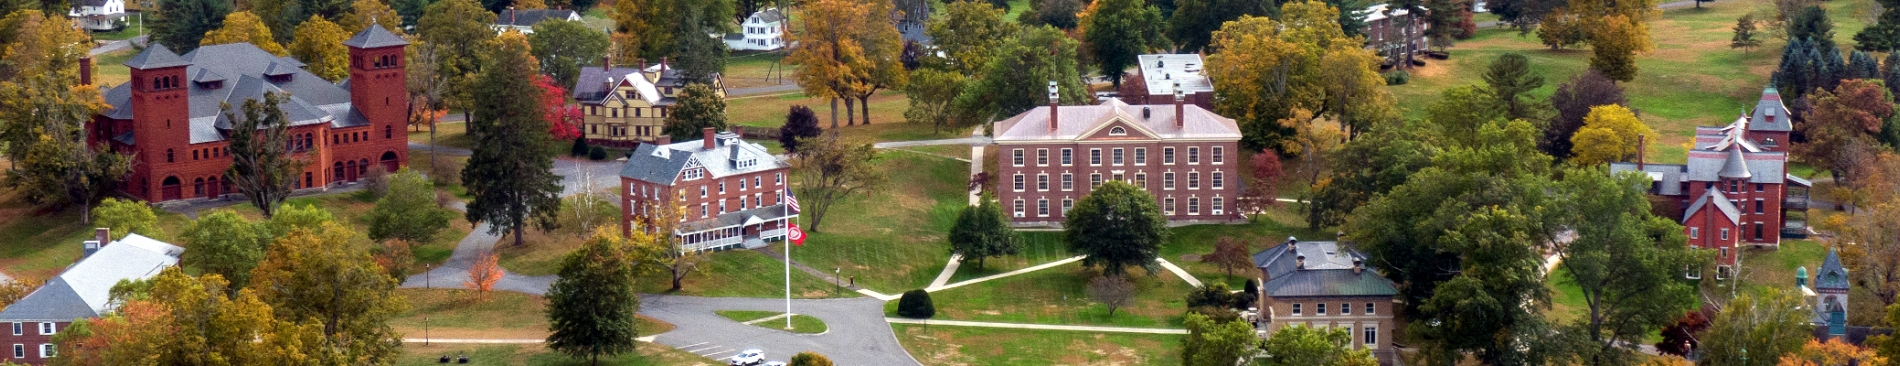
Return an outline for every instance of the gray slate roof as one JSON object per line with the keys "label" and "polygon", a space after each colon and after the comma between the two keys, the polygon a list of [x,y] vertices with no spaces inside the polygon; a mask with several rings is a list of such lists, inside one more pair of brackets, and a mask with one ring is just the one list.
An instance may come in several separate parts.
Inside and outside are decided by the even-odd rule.
{"label": "gray slate roof", "polygon": [[1684,211],[1684,216],[1680,222],[1686,222],[1705,205],[1713,204],[1731,223],[1739,225],[1741,211],[1733,205],[1731,201],[1718,190],[1710,189],[1703,195],[1690,205],[1688,209]]}
{"label": "gray slate roof", "polygon": [[[1392,296],[1398,293],[1393,283],[1369,268],[1354,274],[1352,262],[1354,258],[1364,258],[1363,254],[1339,247],[1336,242],[1319,241],[1315,242],[1299,242],[1295,245],[1283,244],[1254,254],[1253,259],[1256,267],[1263,271],[1268,277],[1261,287],[1262,293],[1272,297],[1289,297]],[[1305,255],[1305,268],[1297,268],[1297,257]]]}
{"label": "gray slate roof", "polygon": [[1848,274],[1848,270],[1844,267],[1836,249],[1831,248],[1824,262],[1814,279],[1814,289],[1838,289],[1845,290],[1849,288],[1850,284]]}
{"label": "gray slate roof", "polygon": [[[1683,194],[1682,184],[1686,176],[1687,166],[1678,164],[1645,164],[1640,171],[1649,175],[1654,185],[1650,191],[1660,195],[1674,196]],[[1611,174],[1637,171],[1637,164],[1619,162],[1610,164],[1610,170]]]}
{"label": "gray slate roof", "polygon": [[188,62],[161,44],[154,44],[122,64],[132,69],[150,69],[172,67],[188,65]]}
{"label": "gray slate roof", "polygon": [[[704,179],[715,179],[733,175],[785,168],[789,168],[789,164],[779,160],[771,154],[762,145],[742,140],[735,134],[726,131],[715,136],[716,145],[712,150],[704,149],[702,139],[664,145],[642,144],[629,156],[621,171],[621,176],[646,182],[668,186],[674,185],[674,181],[688,168],[701,167],[707,171]],[[735,162],[751,158],[756,164],[748,168],[738,168]]]}
{"label": "gray slate roof", "polygon": [[[680,71],[668,65],[661,71],[662,65],[657,64],[646,67],[645,73],[640,68],[627,67],[616,67],[604,70],[600,66],[582,67],[578,78],[570,93],[575,100],[583,104],[597,104],[617,87],[619,83],[624,82],[630,77],[638,77],[656,89],[651,95],[644,95],[650,92],[644,86],[636,85],[636,89],[640,89],[642,94],[641,98],[652,100],[654,105],[661,106],[672,105],[676,99],[662,95],[657,88],[682,88],[687,85],[680,75]],[[645,80],[648,72],[656,72],[660,74],[658,80]],[[720,75],[713,75],[716,80]]]}
{"label": "gray slate roof", "polygon": [[36,321],[63,322],[78,319],[96,317],[109,312],[116,307],[109,299],[110,289],[122,280],[137,280],[154,276],[165,268],[176,264],[182,248],[136,234],[131,235],[105,246],[71,266],[40,288],[0,312],[0,321]]}
{"label": "gray slate roof", "polygon": [[550,20],[566,20],[576,16],[575,10],[531,9],[518,10],[513,9],[506,9],[499,14],[494,24],[498,25],[530,27],[543,21]]}
{"label": "gray slate roof", "polygon": [[[1753,183],[1781,184],[1785,175],[1783,165],[1787,154],[1779,152],[1741,152],[1740,157],[1748,172],[1747,181]],[[1724,169],[1731,167],[1731,153],[1724,151],[1690,150],[1687,161],[1689,181],[1704,182],[1719,181]]]}
{"label": "gray slate roof", "polygon": [[787,215],[788,210],[782,205],[773,205],[741,211],[731,212],[718,215],[712,218],[688,222],[681,225],[676,230],[676,234],[685,234],[719,228],[739,226],[757,220],[770,221],[793,215]]}
{"label": "gray slate roof", "polygon": [[[186,76],[194,81],[188,83],[190,130],[190,142],[194,144],[221,141],[232,123],[219,109],[225,102],[235,107],[243,105],[243,101],[260,98],[266,92],[289,93],[291,98],[283,105],[293,126],[326,123],[338,128],[366,125],[368,121],[352,106],[348,89],[323,79],[301,68],[304,64],[288,57],[278,57],[247,43],[202,46],[183,56],[175,56],[182,65],[187,65]],[[106,92],[104,96],[111,109],[103,114],[110,119],[133,119],[130,87],[128,83],[116,86]],[[149,65],[167,65],[163,58],[170,52],[157,45],[146,50],[143,62]],[[374,34],[389,34],[379,27],[373,26],[352,39],[378,42]],[[209,82],[220,84],[215,89]]]}
{"label": "gray slate roof", "polygon": [[344,45],[357,48],[378,48],[396,46],[401,46],[409,44],[405,39],[390,32],[378,25],[372,25],[343,42]]}
{"label": "gray slate roof", "polygon": [[747,18],[756,19],[761,22],[767,23],[778,22],[786,18],[778,8],[774,7],[756,12]]}
{"label": "gray slate roof", "polygon": [[1783,132],[1792,130],[1792,119],[1788,110],[1784,105],[1776,88],[1770,86],[1765,88],[1751,116],[1748,130],[1755,131],[1772,131]]}
{"label": "gray slate roof", "polygon": [[[1026,142],[1076,139],[1104,124],[1119,119],[1139,129],[1145,129],[1159,139],[1229,139],[1238,140],[1242,135],[1235,121],[1191,104],[1183,105],[1183,113],[1186,117],[1182,126],[1176,127],[1174,105],[1150,105],[1144,106],[1130,105],[1117,99],[1109,99],[1095,105],[1059,106],[1057,113],[1057,130],[1052,133],[1049,129],[1050,106],[1040,106],[997,123],[996,142]],[[1150,118],[1141,118],[1143,108],[1149,108]]]}

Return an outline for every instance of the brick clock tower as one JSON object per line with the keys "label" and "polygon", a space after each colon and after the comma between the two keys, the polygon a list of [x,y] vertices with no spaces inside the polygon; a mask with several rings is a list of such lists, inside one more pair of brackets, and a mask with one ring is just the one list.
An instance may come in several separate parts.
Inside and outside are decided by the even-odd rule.
{"label": "brick clock tower", "polygon": [[[138,142],[132,149],[147,161],[168,163],[180,161],[180,154],[187,154],[190,138],[190,117],[186,68],[191,64],[162,45],[152,44],[153,49],[123,63],[130,69],[131,104],[137,112],[132,123],[132,130]],[[176,166],[169,164],[135,164],[134,170],[126,180],[126,191],[144,193],[144,197],[156,197],[160,200],[176,199],[182,196],[183,182],[169,171],[153,171]]]}
{"label": "brick clock tower", "polygon": [[[375,143],[364,146],[360,154],[381,154],[374,158],[392,173],[407,160],[406,127],[409,105],[404,67],[406,40],[393,34],[376,24],[372,25],[343,43],[349,50],[350,59],[348,87],[352,104],[371,122],[369,134]],[[342,147],[347,151],[354,147]]]}

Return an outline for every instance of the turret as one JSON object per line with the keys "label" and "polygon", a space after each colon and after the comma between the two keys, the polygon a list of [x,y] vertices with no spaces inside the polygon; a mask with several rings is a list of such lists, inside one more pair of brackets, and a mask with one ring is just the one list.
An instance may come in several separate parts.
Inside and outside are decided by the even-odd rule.
{"label": "turret", "polygon": [[130,69],[130,105],[134,114],[133,122],[134,150],[144,163],[135,165],[135,172],[126,179],[126,191],[153,201],[164,201],[159,188],[166,176],[151,169],[182,161],[179,154],[188,154],[190,113],[186,70],[190,63],[163,45],[156,43],[123,63]]}
{"label": "turret", "polygon": [[407,139],[401,130],[406,124],[405,118],[408,107],[404,49],[408,42],[376,24],[372,24],[343,43],[349,50],[350,61],[348,85],[352,104],[372,125],[371,141],[382,139]]}

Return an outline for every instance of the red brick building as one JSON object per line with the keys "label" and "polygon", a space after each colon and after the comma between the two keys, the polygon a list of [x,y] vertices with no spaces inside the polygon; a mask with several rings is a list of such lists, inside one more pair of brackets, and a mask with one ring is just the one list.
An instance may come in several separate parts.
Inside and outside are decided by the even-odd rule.
{"label": "red brick building", "polygon": [[69,248],[82,254],[81,259],[44,285],[0,311],[0,348],[0,361],[32,365],[45,365],[50,358],[57,357],[60,351],[51,339],[76,320],[102,317],[113,312],[118,304],[110,299],[110,289],[121,281],[147,279],[176,264],[183,252],[181,248],[134,233],[116,241],[110,241],[107,229],[102,228],[95,231],[95,238]]}
{"label": "red brick building", "polygon": [[763,145],[744,141],[737,132],[719,132],[706,128],[700,141],[672,143],[668,135],[658,135],[656,143],[643,143],[631,153],[621,172],[623,206],[622,233],[630,233],[641,220],[660,215],[658,210],[684,208],[682,223],[674,233],[682,251],[718,250],[761,247],[772,241],[784,240],[786,223],[796,219],[798,211],[789,209],[781,203],[788,185],[790,165],[776,158]]}
{"label": "red brick building", "polygon": [[1727,279],[1739,258],[1739,246],[1777,247],[1784,232],[1798,234],[1805,231],[1805,221],[1789,220],[1788,213],[1806,211],[1810,182],[1786,173],[1788,138],[1793,124],[1775,88],[1765,90],[1755,109],[1724,127],[1697,127],[1694,148],[1688,152],[1686,164],[1648,164],[1639,157],[1636,163],[1611,163],[1611,172],[1643,172],[1653,181],[1649,191],[1653,195],[1664,197],[1682,209],[1679,216],[1692,247],[1717,251],[1717,279]]}
{"label": "red brick building", "polygon": [[1164,214],[1174,223],[1245,221],[1233,206],[1242,189],[1238,143],[1242,136],[1235,121],[1186,102],[1180,92],[1172,105],[1132,105],[1112,99],[1097,105],[1057,106],[1051,85],[1051,105],[1037,108],[996,123],[994,140],[1000,149],[997,195],[1017,226],[1060,226],[1069,208],[1106,180],[1120,180],[1141,187],[1154,195]]}
{"label": "red brick building", "polygon": [[1138,56],[1137,75],[1125,78],[1119,91],[1119,99],[1126,103],[1138,105],[1172,103],[1176,88],[1180,88],[1189,103],[1208,110],[1213,110],[1214,89],[1211,81],[1204,72],[1205,64],[1200,54],[1147,54]]}
{"label": "red brick building", "polygon": [[318,188],[356,180],[374,165],[392,171],[407,164],[406,116],[408,103],[403,65],[406,41],[378,26],[371,26],[343,43],[349,48],[349,79],[341,83],[331,83],[303,69],[304,64],[292,58],[275,56],[247,43],[205,46],[181,56],[156,43],[124,63],[130,70],[130,81],[104,93],[110,109],[94,118],[89,135],[95,146],[109,146],[112,150],[134,155],[134,171],[119,185],[123,193],[153,202],[213,198],[236,193],[224,174],[231,164],[227,140],[233,122],[219,110],[222,103],[238,108],[244,101],[261,98],[265,92],[289,93],[290,97],[282,106],[291,123],[289,147],[294,157],[309,162],[294,188]]}

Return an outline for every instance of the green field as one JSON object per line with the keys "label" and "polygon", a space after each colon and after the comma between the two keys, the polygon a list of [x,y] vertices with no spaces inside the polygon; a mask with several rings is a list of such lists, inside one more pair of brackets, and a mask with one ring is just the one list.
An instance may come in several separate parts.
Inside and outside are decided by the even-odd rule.
{"label": "green field", "polygon": [[1042,331],[899,324],[892,324],[898,339],[914,358],[927,365],[1043,366],[1049,365],[1179,365],[1181,344],[1185,336],[1174,335]]}
{"label": "green field", "polygon": [[[1660,143],[1653,143],[1656,154],[1649,159],[1659,162],[1678,162],[1683,160],[1695,126],[1725,124],[1755,103],[1779,57],[1779,49],[1784,43],[1772,29],[1760,32],[1766,43],[1750,51],[1728,48],[1736,19],[1745,13],[1772,14],[1771,2],[1763,0],[1744,0],[1706,3],[1701,10],[1692,8],[1664,11],[1662,17],[1651,22],[1651,36],[1656,46],[1653,52],[1638,56],[1639,73],[1634,81],[1622,84],[1633,108],[1662,137]],[[1485,29],[1452,47],[1450,60],[1430,60],[1430,65],[1414,70],[1410,84],[1389,87],[1407,117],[1423,118],[1425,107],[1437,101],[1441,91],[1452,86],[1483,83],[1480,78],[1486,67],[1502,53],[1520,53],[1530,58],[1533,71],[1546,79],[1546,85],[1531,93],[1537,98],[1545,98],[1555,91],[1556,86],[1587,69],[1589,49],[1550,50],[1539,42],[1535,34],[1520,37],[1515,29]],[[1830,10],[1837,41],[1845,47],[1855,44],[1850,37],[1866,24],[1857,18],[1857,10],[1869,3],[1864,0],[1823,2]]]}
{"label": "green field", "polygon": [[[785,266],[783,262],[761,253],[749,250],[731,250],[712,253],[708,256],[708,260],[684,279],[682,290],[670,294],[697,296],[722,297],[785,297]],[[857,293],[846,290],[842,292],[837,285],[793,268],[791,272],[793,283],[793,296],[799,298],[857,297]],[[646,275],[637,280],[638,290],[643,293],[666,293],[670,288],[670,274],[662,272]],[[794,249],[794,258],[804,259],[797,253],[812,247],[808,241],[806,246]],[[782,244],[774,244],[768,247],[775,251],[782,249]]]}
{"label": "green field", "polygon": [[123,40],[133,38],[146,33],[144,27],[143,18],[136,13],[127,13],[124,20],[128,26],[116,32],[95,32],[91,34],[94,39],[103,41],[110,40]]}
{"label": "green field", "polygon": [[793,249],[792,258],[819,270],[838,268],[844,277],[856,277],[857,284],[882,293],[893,294],[927,285],[943,268],[949,256],[946,235],[956,216],[967,204],[967,163],[949,159],[916,154],[887,152],[879,155],[876,165],[883,169],[889,178],[887,189],[847,197],[832,206],[821,227],[812,225],[812,204],[807,197],[801,224],[810,235],[804,246]]}
{"label": "green field", "polygon": [[[1161,269],[1151,275],[1138,268],[1130,268],[1129,278],[1137,287],[1134,299],[1111,314],[1106,306],[1090,299],[1086,291],[1089,281],[1100,274],[1100,269],[1086,269],[1078,262],[1018,275],[936,292],[931,296],[937,312],[934,319],[1022,323],[1091,325],[1163,328],[1180,326],[1186,309],[1185,298],[1192,286],[1170,272]],[[887,306],[887,316],[895,316],[895,301]]]}
{"label": "green field", "polygon": [[[827,332],[828,328],[826,324],[818,318],[806,315],[794,314],[791,320],[791,330],[784,327],[785,321],[781,318],[751,324],[764,328],[804,334],[819,334]],[[742,310],[719,310],[715,313],[736,322],[743,323],[780,315],[784,312]]]}

